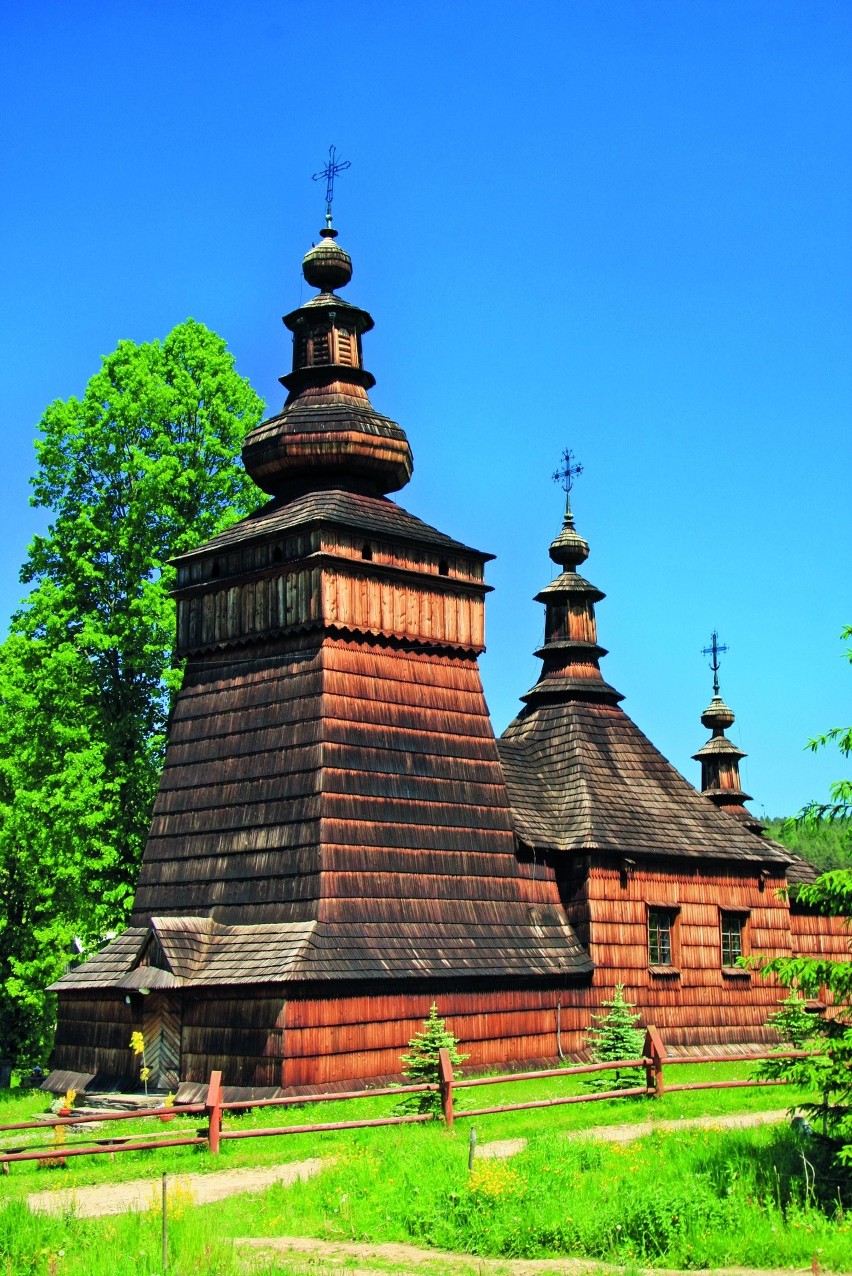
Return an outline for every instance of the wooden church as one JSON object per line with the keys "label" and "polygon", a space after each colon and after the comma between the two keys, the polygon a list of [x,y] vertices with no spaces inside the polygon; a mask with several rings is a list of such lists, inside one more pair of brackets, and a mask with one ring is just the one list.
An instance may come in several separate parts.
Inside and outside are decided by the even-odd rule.
{"label": "wooden church", "polygon": [[130,1033],[142,1030],[156,1088],[203,1081],[218,1067],[227,1086],[257,1090],[398,1074],[399,1056],[435,1001],[476,1066],[580,1052],[591,1015],[618,983],[671,1045],[762,1040],[778,989],[735,964],[740,953],[843,952],[846,942],[840,924],[797,911],[778,890],[808,869],[766,838],[743,805],[736,748],[724,734],[734,717],[716,694],[701,720],[713,734],[700,751],[704,794],[681,777],[620,708],[621,696],[601,675],[594,606],[604,595],[578,573],[589,552],[569,513],[549,552],[560,573],[537,597],[547,616],[541,675],[501,740],[494,739],[476,661],[483,648],[486,555],[434,529],[390,499],[411,477],[412,457],[405,431],[372,407],[361,347],[372,317],[339,295],[353,271],[329,220],[302,271],[318,294],[283,319],[294,340],[285,407],[247,436],[242,457],[250,476],[272,498],[261,510],[177,561],[177,652],[187,660],[129,929],[58,982],[59,1020],[50,1088],[97,1086],[133,1077]]}

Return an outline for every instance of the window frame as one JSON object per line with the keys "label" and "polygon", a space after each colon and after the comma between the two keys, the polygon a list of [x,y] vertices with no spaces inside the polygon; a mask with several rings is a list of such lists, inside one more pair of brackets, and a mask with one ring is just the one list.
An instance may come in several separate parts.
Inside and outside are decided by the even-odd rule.
{"label": "window frame", "polygon": [[[646,924],[645,929],[647,962],[649,970],[652,974],[666,976],[680,976],[679,929],[680,906],[676,904],[646,901]],[[668,923],[668,961],[653,961],[651,928],[654,917],[665,917]],[[656,954],[659,958],[659,947]]]}
{"label": "window frame", "polygon": [[[748,930],[750,915],[749,910],[737,909],[727,909],[719,907],[719,952],[720,968],[724,974],[749,978],[749,972],[736,964],[738,957],[747,955],[749,950],[748,941]],[[726,962],[725,923],[737,922],[739,930],[739,952],[733,956],[733,960]],[[728,956],[732,956],[732,950],[729,944],[728,949]]]}

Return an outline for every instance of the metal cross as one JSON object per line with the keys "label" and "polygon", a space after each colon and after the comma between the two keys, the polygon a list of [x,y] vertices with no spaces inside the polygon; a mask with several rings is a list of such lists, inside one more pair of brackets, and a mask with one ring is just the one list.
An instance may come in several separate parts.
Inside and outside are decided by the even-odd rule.
{"label": "metal cross", "polygon": [[717,630],[712,632],[710,646],[706,647],[702,649],[702,654],[706,656],[711,655],[710,666],[714,674],[713,687],[714,695],[718,697],[719,691],[719,687],[718,672],[720,667],[719,656],[729,650],[727,646],[719,642]]}
{"label": "metal cross", "polygon": [[561,464],[552,477],[554,482],[560,484],[568,497],[573,485],[574,479],[583,472],[583,465],[576,461],[573,451],[565,449],[560,458]]}
{"label": "metal cross", "polygon": [[334,191],[334,177],[351,166],[350,161],[336,161],[336,149],[333,144],[329,149],[329,156],[328,161],[324,168],[311,176],[313,181],[326,180],[326,224],[331,227],[332,213],[332,206]]}

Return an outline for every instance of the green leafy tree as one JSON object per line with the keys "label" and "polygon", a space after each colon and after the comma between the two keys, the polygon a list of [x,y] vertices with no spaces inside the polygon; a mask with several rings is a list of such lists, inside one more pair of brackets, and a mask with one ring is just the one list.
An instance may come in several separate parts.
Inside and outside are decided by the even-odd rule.
{"label": "green leafy tree", "polygon": [[[811,802],[802,813],[805,820],[824,819],[832,820],[852,818],[852,777],[834,782],[830,787],[830,801],[826,803]],[[852,726],[835,727],[808,742],[808,748],[815,752],[834,743],[845,757],[852,755]],[[846,626],[841,633],[841,639],[852,640],[852,626]],[[844,654],[852,664],[852,647],[848,647]]]}
{"label": "green leafy tree", "polygon": [[[644,1033],[635,1026],[641,1017],[624,997],[624,987],[619,984],[615,989],[611,1000],[603,1000],[601,1004],[605,1012],[601,1015],[592,1015],[593,1025],[588,1031],[587,1045],[595,1062],[614,1062],[639,1058],[643,1055]],[[643,1083],[642,1073],[635,1069],[614,1069],[605,1073],[595,1075],[586,1082],[588,1088],[602,1090],[629,1088]]]}
{"label": "green leafy tree", "polygon": [[41,990],[65,967],[73,950],[94,948],[108,930],[122,928],[130,902],[161,768],[168,717],[183,672],[175,658],[172,556],[193,547],[257,507],[261,496],[238,462],[242,438],[262,417],[263,404],[235,367],[224,341],[200,324],[188,319],[163,340],[139,345],[123,340],[88,383],[83,397],[52,403],[41,420],[32,502],[52,514],[47,533],[34,538],[20,576],[31,588],[0,651],[0,1030],[3,1052],[24,1063],[43,1057],[50,1035],[51,1006]]}
{"label": "green leafy tree", "polygon": [[[445,1020],[438,1015],[437,1004],[433,1002],[422,1030],[414,1035],[408,1043],[409,1053],[402,1056],[403,1074],[413,1083],[437,1083],[439,1079],[439,1050],[447,1049],[454,1072],[457,1076],[460,1066],[470,1055],[459,1053],[457,1037],[447,1028]],[[441,1106],[439,1092],[425,1092],[409,1097],[399,1105],[400,1110],[426,1112],[440,1112]]]}
{"label": "green leafy tree", "polygon": [[[852,1166],[852,962],[848,959],[839,961],[823,958],[791,957],[759,963],[763,974],[774,975],[784,987],[795,989],[802,996],[818,998],[827,990],[833,1003],[831,1013],[815,1023],[815,1045],[820,1054],[796,1061],[767,1061],[761,1070],[763,1076],[784,1078],[811,1091],[816,1098],[806,1106],[821,1126],[823,1132],[834,1140],[839,1160]],[[814,884],[797,887],[797,901],[824,915],[852,918],[852,868],[836,868],[821,875]],[[831,786],[831,802],[809,804],[798,817],[804,825],[817,820],[848,820],[852,814],[852,780],[840,780]],[[835,728],[809,742],[809,747],[815,750],[834,742],[846,758],[852,754],[852,728]],[[852,639],[852,627],[845,628],[842,637]],[[852,648],[845,653],[852,663]]]}
{"label": "green leafy tree", "polygon": [[[814,1021],[814,1038],[808,1045],[820,1053],[800,1060],[767,1060],[760,1066],[759,1075],[768,1078],[783,1078],[811,1092],[815,1096],[811,1103],[802,1105],[818,1123],[823,1132],[835,1141],[840,1159],[852,1165],[852,981],[852,962],[821,958],[793,957],[775,959],[760,964],[761,973],[775,976],[783,986],[795,989],[801,996],[818,998],[827,990],[833,1003],[832,1013]],[[823,874],[814,884],[797,888],[799,901],[826,915],[852,917],[852,870],[840,869]]]}
{"label": "green leafy tree", "polygon": [[804,817],[774,818],[767,821],[767,835],[811,863],[820,873],[831,869],[852,867],[852,819],[839,816],[832,819],[808,816]]}

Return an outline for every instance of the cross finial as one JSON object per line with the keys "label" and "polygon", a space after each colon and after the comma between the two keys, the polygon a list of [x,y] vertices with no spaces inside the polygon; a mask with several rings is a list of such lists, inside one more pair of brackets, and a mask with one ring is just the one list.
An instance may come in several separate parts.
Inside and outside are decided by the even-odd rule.
{"label": "cross finial", "polygon": [[326,180],[326,225],[331,228],[332,216],[332,205],[334,193],[334,177],[351,166],[350,161],[336,161],[336,148],[333,144],[329,149],[329,156],[326,165],[318,172],[312,175],[312,181]]}
{"label": "cross finial", "polygon": [[712,632],[710,645],[702,649],[702,654],[712,658],[709,663],[714,675],[713,684],[714,697],[719,695],[719,686],[718,673],[720,666],[719,656],[729,650],[727,646],[719,642],[718,634],[715,630]]}
{"label": "cross finial", "polygon": [[559,468],[552,474],[552,479],[562,487],[566,495],[566,514],[570,513],[570,494],[575,478],[583,472],[583,465],[576,460],[575,455],[571,449],[565,449],[561,455]]}

